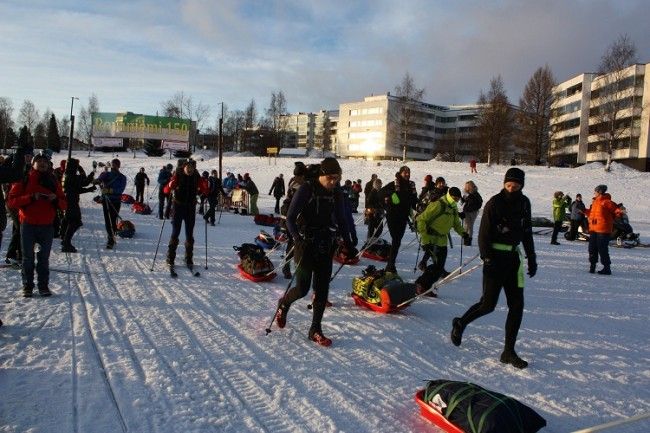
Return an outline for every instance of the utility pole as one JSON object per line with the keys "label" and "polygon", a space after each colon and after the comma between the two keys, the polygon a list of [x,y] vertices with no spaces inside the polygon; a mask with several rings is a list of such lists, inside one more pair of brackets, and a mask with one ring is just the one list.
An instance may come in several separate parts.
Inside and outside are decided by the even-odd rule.
{"label": "utility pole", "polygon": [[222,168],[223,150],[223,129],[224,103],[220,101],[221,107],[221,115],[219,121],[219,133],[218,150],[219,170],[219,174],[220,178],[223,178]]}
{"label": "utility pole", "polygon": [[68,162],[70,161],[71,157],[73,139],[74,125],[73,105],[75,99],[80,100],[78,99],[80,98],[72,96],[71,99],[70,123],[69,139],[68,150]]}

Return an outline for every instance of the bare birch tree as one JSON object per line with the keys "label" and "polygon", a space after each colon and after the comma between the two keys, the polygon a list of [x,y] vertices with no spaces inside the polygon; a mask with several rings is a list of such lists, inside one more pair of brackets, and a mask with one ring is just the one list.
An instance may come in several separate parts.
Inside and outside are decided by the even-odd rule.
{"label": "bare birch tree", "polygon": [[481,107],[479,110],[477,118],[477,154],[486,159],[489,167],[495,159],[497,164],[501,162],[502,152],[504,148],[511,136],[513,129],[513,110],[509,102],[501,76],[499,75],[491,80],[490,85],[490,89],[485,94],[482,90],[478,99],[478,103]]}
{"label": "bare birch tree", "polygon": [[543,156],[547,154],[549,143],[549,128],[552,104],[554,99],[553,88],[556,83],[549,65],[539,67],[533,74],[526,85],[522,96],[519,101],[520,113],[519,123],[521,127],[519,133],[522,146],[530,157],[530,163],[540,164]]}
{"label": "bare birch tree", "polygon": [[390,130],[396,130],[399,135],[399,140],[402,146],[402,159],[406,161],[406,155],[410,136],[412,132],[416,128],[415,124],[416,116],[415,104],[421,101],[425,93],[425,88],[416,88],[415,81],[407,71],[400,84],[395,87],[395,95],[399,101],[399,108],[397,113],[392,113],[390,118],[396,128]]}

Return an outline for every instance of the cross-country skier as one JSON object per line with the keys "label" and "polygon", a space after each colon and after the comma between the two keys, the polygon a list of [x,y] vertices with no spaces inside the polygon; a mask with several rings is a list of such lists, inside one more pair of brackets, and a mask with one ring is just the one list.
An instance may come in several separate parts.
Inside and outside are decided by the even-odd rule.
{"label": "cross-country skier", "polygon": [[521,369],[526,368],[528,363],[519,357],[515,351],[515,345],[523,314],[524,300],[524,280],[523,259],[519,246],[522,242],[528,263],[528,274],[531,278],[536,274],[537,266],[532,230],[530,201],[522,192],[525,174],[521,169],[513,167],[507,170],[504,180],[504,188],[487,202],[484,209],[479,231],[479,244],[480,256],[483,260],[483,290],[481,300],[469,308],[462,317],[455,317],[452,322],[451,340],[454,345],[460,346],[465,327],[475,320],[495,310],[502,287],[506,295],[508,311],[505,327],[505,345],[499,361]]}
{"label": "cross-country skier", "polygon": [[195,222],[196,213],[197,195],[202,194],[208,194],[209,188],[207,180],[199,176],[196,167],[196,162],[192,160],[188,160],[183,162],[181,166],[177,168],[175,173],[168,184],[165,188],[165,192],[172,195],[173,206],[172,227],[172,233],[168,244],[167,263],[170,267],[170,271],[174,276],[174,265],[181,227],[184,222],[185,228],[185,264],[191,271],[193,268],[193,250],[194,240],[193,233]]}
{"label": "cross-country skier", "polygon": [[171,199],[169,195],[164,192],[164,189],[170,180],[173,174],[173,168],[172,164],[168,164],[165,166],[163,166],[159,172],[157,180],[158,186],[158,219],[169,219],[169,217],[171,206]]}
{"label": "cross-country skier", "polygon": [[314,291],[312,323],[308,335],[309,339],[324,346],[330,346],[332,341],[323,334],[321,324],[328,297],[330,279],[332,271],[332,260],[336,235],[331,223],[335,221],[340,233],[346,243],[347,257],[357,256],[357,251],[351,243],[344,212],[343,195],[337,185],[341,178],[341,169],[336,158],[327,157],[321,162],[317,178],[302,185],[293,198],[287,214],[287,227],[295,243],[294,260],[297,264],[296,273],[296,284],[279,300],[275,319],[279,328],[284,328],[286,324],[287,314],[293,302],[307,295],[311,285]]}

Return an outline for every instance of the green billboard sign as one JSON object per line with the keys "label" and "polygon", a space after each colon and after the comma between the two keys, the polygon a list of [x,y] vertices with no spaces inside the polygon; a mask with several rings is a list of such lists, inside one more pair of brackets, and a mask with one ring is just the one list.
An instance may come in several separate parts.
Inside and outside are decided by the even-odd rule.
{"label": "green billboard sign", "polygon": [[163,140],[189,141],[189,134],[191,126],[191,120],[171,117],[165,117],[137,114],[129,112],[123,113],[103,113],[97,112],[92,114],[92,137],[108,137]]}

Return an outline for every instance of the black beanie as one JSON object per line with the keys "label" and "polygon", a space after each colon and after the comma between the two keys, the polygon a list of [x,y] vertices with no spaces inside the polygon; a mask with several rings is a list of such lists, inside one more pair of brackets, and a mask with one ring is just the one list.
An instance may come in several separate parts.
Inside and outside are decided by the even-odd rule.
{"label": "black beanie", "polygon": [[449,195],[453,197],[462,197],[461,191],[456,187],[450,187],[448,191]]}
{"label": "black beanie", "polygon": [[331,157],[326,157],[320,164],[320,175],[340,175],[342,172],[341,168],[338,162],[335,158]]}
{"label": "black beanie", "polygon": [[295,163],[295,167],[293,172],[294,176],[303,176],[305,175],[306,167],[304,163],[300,161],[296,162]]}
{"label": "black beanie", "polygon": [[504,183],[509,182],[515,182],[521,185],[523,189],[525,175],[524,171],[515,167],[511,167],[513,168],[508,169],[505,175],[504,179]]}

